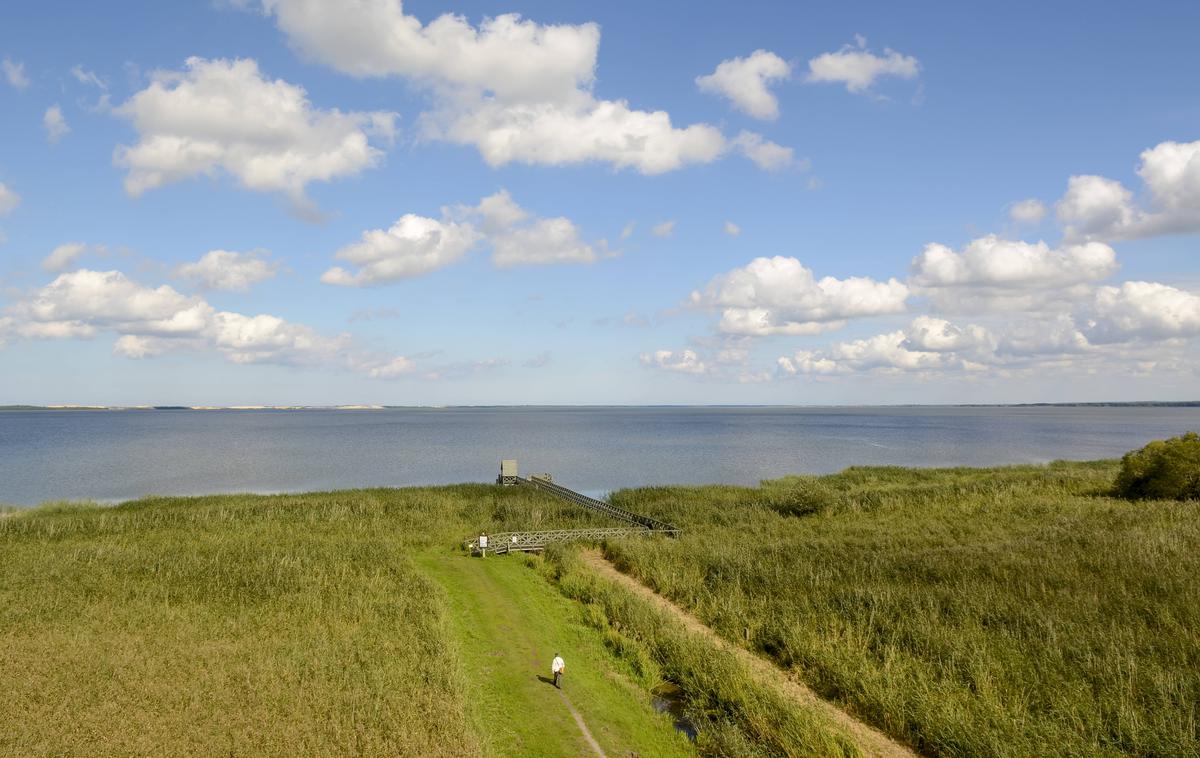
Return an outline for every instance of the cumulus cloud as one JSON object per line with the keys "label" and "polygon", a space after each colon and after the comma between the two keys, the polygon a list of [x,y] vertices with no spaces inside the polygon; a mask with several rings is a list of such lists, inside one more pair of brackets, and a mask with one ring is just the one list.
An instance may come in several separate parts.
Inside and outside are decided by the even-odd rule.
{"label": "cumulus cloud", "polygon": [[2,182],[0,182],[0,216],[6,215],[15,209],[20,203],[20,196],[14,191],[10,189]]}
{"label": "cumulus cloud", "polygon": [[779,114],[777,97],[769,90],[770,85],[787,79],[791,72],[790,63],[771,52],[759,48],[746,58],[734,58],[720,62],[712,74],[697,77],[695,82],[702,91],[725,97],[738,109],[758,119],[775,120]]}
{"label": "cumulus cloud", "polygon": [[673,234],[676,223],[676,220],[666,220],[651,227],[650,232],[652,236],[663,238],[669,237]]}
{"label": "cumulus cloud", "polygon": [[622,100],[600,99],[593,92],[600,34],[596,23],[543,25],[510,13],[486,19],[476,28],[460,15],[444,14],[426,24],[405,13],[400,0],[364,0],[349,6],[314,0],[263,0],[263,7],[299,52],[354,77],[403,76],[431,93],[434,106],[419,118],[426,137],[475,147],[490,166],[518,163],[549,165],[601,162],[654,175],[690,164],[713,162],[731,147],[719,129],[702,123],[677,128],[666,111],[637,110]]}
{"label": "cumulus cloud", "polygon": [[1096,288],[1091,297],[1076,304],[1070,311],[1045,315],[1029,314],[1015,322],[1003,319],[988,328],[977,324],[959,325],[935,316],[918,316],[907,328],[858,340],[833,343],[822,350],[803,350],[777,360],[777,374],[785,376],[863,373],[955,373],[980,371],[1065,370],[1118,371],[1194,355],[1193,342],[1200,334],[1200,295],[1159,283],[1136,281]]}
{"label": "cumulus cloud", "polygon": [[727,220],[724,224],[723,230],[727,235],[735,237],[741,235],[741,228],[736,223]]}
{"label": "cumulus cloud", "polygon": [[46,110],[43,117],[43,126],[46,132],[47,140],[52,144],[57,142],[72,130],[68,125],[59,105],[55,104]]}
{"label": "cumulus cloud", "polygon": [[538,218],[517,204],[505,189],[482,199],[477,206],[459,206],[443,208],[440,220],[407,213],[389,229],[365,231],[360,241],[339,250],[334,257],[352,264],[357,270],[352,272],[342,267],[332,267],[323,274],[322,281],[329,284],[361,286],[418,276],[455,263],[474,247],[481,244],[490,247],[492,263],[498,267],[571,263],[591,263],[608,253],[603,240],[593,243],[585,242],[578,227],[566,217]]}
{"label": "cumulus cloud", "polygon": [[[777,171],[793,165],[796,161],[793,148],[785,147],[765,139],[759,134],[743,130],[732,142],[733,146],[761,169],[767,171]],[[802,162],[800,168],[807,168],[807,162]]]}
{"label": "cumulus cloud", "polygon": [[59,272],[71,267],[81,255],[88,251],[89,246],[79,242],[70,242],[56,246],[42,262],[42,269],[51,272]]}
{"label": "cumulus cloud", "polygon": [[1089,312],[1085,314],[1084,332],[1092,343],[1112,343],[1132,341],[1153,341],[1200,336],[1200,296],[1168,285],[1141,281],[1130,281],[1116,287],[1102,287],[1097,290]]}
{"label": "cumulus cloud", "polygon": [[911,283],[940,307],[955,310],[987,308],[1035,308],[1040,301],[1086,292],[1081,286],[1107,278],[1118,269],[1115,251],[1105,243],[1089,242],[1052,248],[1044,242],[1031,243],[1007,240],[991,235],[970,241],[959,253],[939,243],[930,243],[911,263]]}
{"label": "cumulus cloud", "polygon": [[1144,185],[1145,203],[1135,201],[1133,192],[1116,180],[1096,175],[1070,176],[1066,192],[1056,205],[1056,211],[1067,237],[1073,239],[1126,239],[1200,231],[1200,141],[1185,143],[1167,141],[1142,152],[1137,172]]}
{"label": "cumulus cloud", "polygon": [[1014,222],[1024,224],[1036,224],[1042,221],[1045,217],[1047,213],[1046,207],[1040,200],[1033,198],[1029,198],[1015,203],[1010,207],[1009,212],[1010,217]]}
{"label": "cumulus cloud", "polygon": [[946,355],[938,352],[917,350],[906,345],[906,333],[901,330],[878,335],[870,338],[836,343],[823,352],[811,351],[799,351],[791,357],[780,357],[777,362],[778,367],[784,375],[809,374],[831,374],[878,370],[886,372],[933,370],[944,367],[947,361]]}
{"label": "cumulus cloud", "polygon": [[123,272],[81,269],[58,275],[53,281],[11,304],[0,319],[0,343],[12,339],[89,339],[104,331],[117,334],[114,353],[133,358],[145,358],[173,350],[213,350],[233,363],[269,363],[287,365],[338,366],[375,378],[391,378],[415,369],[410,360],[402,356],[380,355],[359,350],[349,334],[325,335],[306,325],[291,322],[269,314],[250,315],[218,310],[201,297],[184,295],[167,285],[148,287],[131,280]]}
{"label": "cumulus cloud", "polygon": [[335,253],[335,257],[356,267],[354,274],[341,267],[330,268],[320,277],[324,283],[342,285],[367,285],[422,275],[457,261],[478,241],[478,233],[471,225],[455,223],[447,219],[440,220],[406,213],[387,230],[370,230],[363,233],[360,241],[344,247]]}
{"label": "cumulus cloud", "polygon": [[31,82],[25,72],[23,63],[13,61],[8,58],[4,58],[0,63],[0,69],[2,69],[5,79],[9,85],[17,89],[22,90],[28,88]]}
{"label": "cumulus cloud", "polygon": [[907,286],[894,278],[883,282],[864,277],[841,279],[827,276],[819,279],[796,258],[777,256],[772,258],[760,257],[741,267],[715,277],[704,290],[692,292],[691,302],[694,306],[722,311],[718,329],[724,333],[756,336],[813,334],[842,327],[848,319],[899,313],[904,311],[909,291]]}
{"label": "cumulus cloud", "polygon": [[135,145],[117,147],[113,163],[128,170],[124,188],[132,196],[191,177],[228,174],[247,189],[285,194],[298,209],[312,209],[304,191],[309,183],[354,175],[381,162],[384,153],[371,141],[390,141],[394,135],[395,114],[384,112],[345,112],[314,108],[303,88],[279,79],[265,79],[254,59],[210,60],[194,57],[187,60],[183,71],[156,71],[150,84],[113,111],[132,122],[140,137]]}
{"label": "cumulus cloud", "polygon": [[684,349],[680,351],[660,350],[650,353],[645,353],[640,356],[640,360],[643,366],[655,368],[662,370],[688,374],[709,374],[710,368],[693,349]]}
{"label": "cumulus cloud", "polygon": [[266,252],[257,250],[248,252],[240,252],[221,250],[214,250],[206,253],[197,261],[182,264],[175,269],[176,276],[190,280],[195,284],[205,289],[245,292],[253,285],[274,277],[279,269],[279,263],[266,260]]}
{"label": "cumulus cloud", "polygon": [[849,92],[859,94],[868,92],[877,79],[884,76],[893,76],[903,79],[914,79],[919,75],[920,65],[917,59],[886,48],[882,56],[872,53],[867,47],[866,38],[857,35],[855,45],[846,44],[836,52],[825,53],[808,61],[809,71],[805,81],[812,83],[844,83]]}

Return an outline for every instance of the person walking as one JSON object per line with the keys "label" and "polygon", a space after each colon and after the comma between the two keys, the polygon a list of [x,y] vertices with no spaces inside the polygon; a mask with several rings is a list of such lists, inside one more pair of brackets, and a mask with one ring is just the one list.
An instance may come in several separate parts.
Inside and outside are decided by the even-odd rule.
{"label": "person walking", "polygon": [[556,652],[551,665],[551,668],[553,676],[553,683],[555,687],[561,689],[560,683],[560,679],[565,671],[565,663],[562,657]]}

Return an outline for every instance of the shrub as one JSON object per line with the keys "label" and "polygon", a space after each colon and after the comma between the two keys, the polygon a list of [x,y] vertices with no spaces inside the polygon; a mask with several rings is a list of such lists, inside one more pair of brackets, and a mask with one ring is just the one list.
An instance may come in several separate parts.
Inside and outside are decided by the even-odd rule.
{"label": "shrub", "polygon": [[1200,436],[1193,431],[1183,435],[1165,440],[1154,441],[1139,450],[1132,451],[1123,456],[1120,470],[1115,482],[1116,495],[1132,499],[1154,499],[1195,500],[1200,499]]}
{"label": "shrub", "polygon": [[784,516],[802,516],[832,511],[839,503],[838,495],[815,476],[793,476],[774,482],[763,490],[766,495],[764,504]]}

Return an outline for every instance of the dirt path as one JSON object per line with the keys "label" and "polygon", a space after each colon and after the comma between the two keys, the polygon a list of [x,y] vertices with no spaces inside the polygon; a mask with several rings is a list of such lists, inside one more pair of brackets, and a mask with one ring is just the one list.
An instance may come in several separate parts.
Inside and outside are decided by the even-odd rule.
{"label": "dirt path", "polygon": [[703,635],[720,647],[733,653],[756,675],[761,679],[774,685],[784,694],[802,706],[821,712],[845,731],[863,752],[870,756],[895,757],[903,756],[916,758],[917,753],[823,699],[805,685],[771,662],[725,640],[687,611],[630,576],[619,571],[596,549],[581,551],[582,559],[600,574],[619,583],[677,617],[690,631]]}
{"label": "dirt path", "polygon": [[571,702],[565,692],[559,690],[559,694],[580,730],[585,740],[595,753],[602,758],[606,758],[604,751],[591,733],[581,715]]}

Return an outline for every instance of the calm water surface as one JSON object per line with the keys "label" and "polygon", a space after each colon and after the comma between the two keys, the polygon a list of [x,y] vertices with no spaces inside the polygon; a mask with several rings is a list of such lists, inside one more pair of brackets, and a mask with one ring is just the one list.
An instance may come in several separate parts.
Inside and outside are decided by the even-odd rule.
{"label": "calm water surface", "polygon": [[122,500],[145,495],[299,491],[370,486],[393,486],[493,480],[501,457],[517,457],[523,473],[547,471],[564,484],[589,493],[642,485],[681,483],[752,483],[792,473],[824,473],[853,465],[974,466],[1114,457],[1149,440],[1200,429],[1200,408],[958,408],[936,407],[870,408],[469,408],[362,411],[0,411],[0,503],[27,505],[54,499]]}

